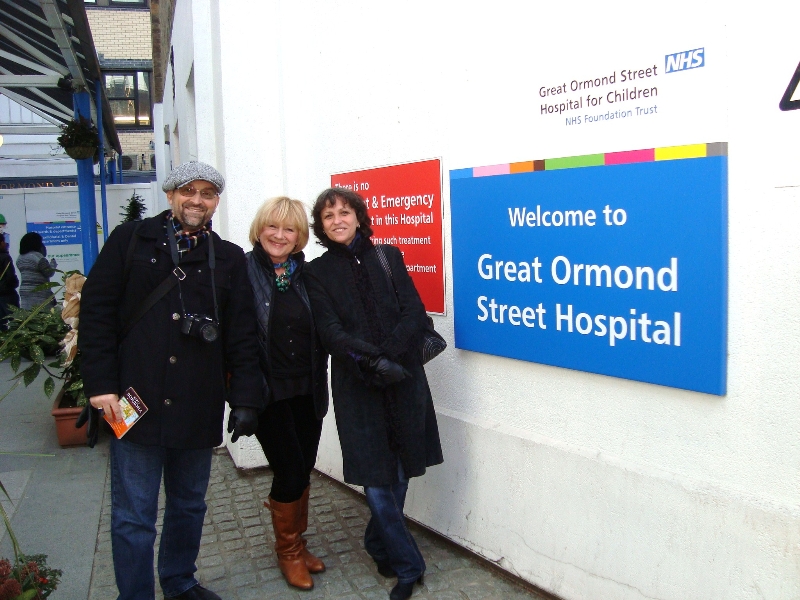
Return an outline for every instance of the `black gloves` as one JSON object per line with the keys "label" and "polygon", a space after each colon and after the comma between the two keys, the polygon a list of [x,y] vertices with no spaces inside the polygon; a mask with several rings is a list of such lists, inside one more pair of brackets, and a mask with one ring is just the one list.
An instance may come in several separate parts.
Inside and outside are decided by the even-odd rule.
{"label": "black gloves", "polygon": [[398,382],[412,375],[401,365],[390,360],[384,356],[380,355],[373,357],[362,356],[357,361],[360,368],[365,375],[368,382],[377,387],[384,387]]}
{"label": "black gloves", "polygon": [[99,429],[99,423],[100,417],[99,410],[94,408],[87,402],[75,423],[75,427],[78,429],[88,422],[87,429],[87,446],[93,448],[98,441]]}
{"label": "black gloves", "polygon": [[258,413],[255,409],[248,407],[235,407],[231,409],[228,421],[227,433],[232,433],[231,442],[234,443],[242,436],[249,436],[256,433],[258,426]]}

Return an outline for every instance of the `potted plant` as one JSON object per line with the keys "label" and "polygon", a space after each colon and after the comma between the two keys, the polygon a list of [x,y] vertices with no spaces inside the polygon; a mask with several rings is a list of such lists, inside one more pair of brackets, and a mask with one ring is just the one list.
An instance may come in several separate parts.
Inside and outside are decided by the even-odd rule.
{"label": "potted plant", "polygon": [[[75,422],[86,402],[80,370],[80,356],[77,345],[77,334],[80,293],[86,277],[74,271],[64,274],[64,307],[51,307],[48,300],[28,311],[17,309],[10,315],[8,330],[0,332],[0,360],[10,359],[10,364],[15,373],[13,390],[21,381],[26,387],[32,383],[43,369],[48,375],[43,384],[45,395],[51,397],[56,389],[56,380],[64,382],[55,399],[51,413],[56,421],[56,432],[61,446],[80,445],[86,443],[86,427],[75,429]],[[47,350],[63,348],[56,361],[46,363]],[[28,358],[33,362],[20,372],[22,358]],[[58,283],[46,283],[39,287],[57,287]]]}
{"label": "potted plant", "polygon": [[96,126],[87,118],[81,116],[77,119],[74,119],[60,126],[62,132],[57,139],[58,143],[66,152],[70,157],[76,160],[86,159],[94,157],[98,150],[99,146],[99,135]]}

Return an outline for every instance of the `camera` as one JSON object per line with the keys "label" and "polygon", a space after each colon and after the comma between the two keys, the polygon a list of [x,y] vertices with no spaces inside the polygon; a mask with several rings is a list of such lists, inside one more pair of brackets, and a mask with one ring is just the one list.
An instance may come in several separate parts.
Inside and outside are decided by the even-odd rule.
{"label": "camera", "polygon": [[205,315],[185,314],[181,324],[181,333],[196,337],[205,342],[214,342],[219,336],[219,326],[217,322],[209,316]]}

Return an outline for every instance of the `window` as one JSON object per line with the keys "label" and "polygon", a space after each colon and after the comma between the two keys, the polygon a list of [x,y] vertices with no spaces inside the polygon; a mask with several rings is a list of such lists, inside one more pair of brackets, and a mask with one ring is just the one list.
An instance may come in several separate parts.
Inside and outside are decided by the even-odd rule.
{"label": "window", "polygon": [[151,112],[150,73],[144,71],[104,73],[106,93],[111,109],[116,127],[152,127]]}

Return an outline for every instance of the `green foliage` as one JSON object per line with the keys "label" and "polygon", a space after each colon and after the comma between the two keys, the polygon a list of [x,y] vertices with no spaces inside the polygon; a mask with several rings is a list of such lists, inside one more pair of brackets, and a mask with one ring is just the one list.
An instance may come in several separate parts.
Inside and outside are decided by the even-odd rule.
{"label": "green foliage", "polygon": [[40,305],[29,310],[13,307],[7,321],[9,327],[4,331],[0,331],[0,360],[11,359],[10,363],[13,370],[17,373],[23,357],[34,362],[29,369],[35,365],[42,365],[47,356],[56,356],[60,350],[59,343],[69,330],[69,326],[61,319],[61,310],[59,306],[51,306],[49,301],[44,306]]}
{"label": "green foliage", "polygon": [[[71,328],[61,319],[61,306],[52,306],[49,300],[29,310],[11,307],[11,313],[6,319],[8,326],[6,330],[0,330],[0,361],[10,358],[10,366],[16,374],[11,380],[16,380],[13,388],[5,393],[0,399],[5,398],[21,381],[27,388],[38,376],[43,369],[48,375],[43,384],[43,390],[48,398],[56,391],[56,379],[64,380],[65,386],[62,406],[83,406],[88,402],[83,390],[83,383],[80,371],[81,356],[79,351],[69,366],[65,366],[66,357],[59,345]],[[38,287],[45,289],[49,289],[60,284],[48,283]],[[64,279],[70,276],[78,271],[64,272]],[[23,367],[22,358],[32,361]],[[48,357],[56,357],[56,361],[46,362]]]}
{"label": "green foliage", "polygon": [[73,119],[65,124],[60,126],[62,132],[57,139],[60,146],[64,148],[70,148],[79,146],[99,148],[99,133],[97,127],[87,118],[81,116],[78,120]]}
{"label": "green foliage", "polygon": [[134,192],[132,196],[129,200],[123,212],[119,213],[123,218],[122,222],[137,221],[142,219],[146,211],[146,206],[143,198]]}

